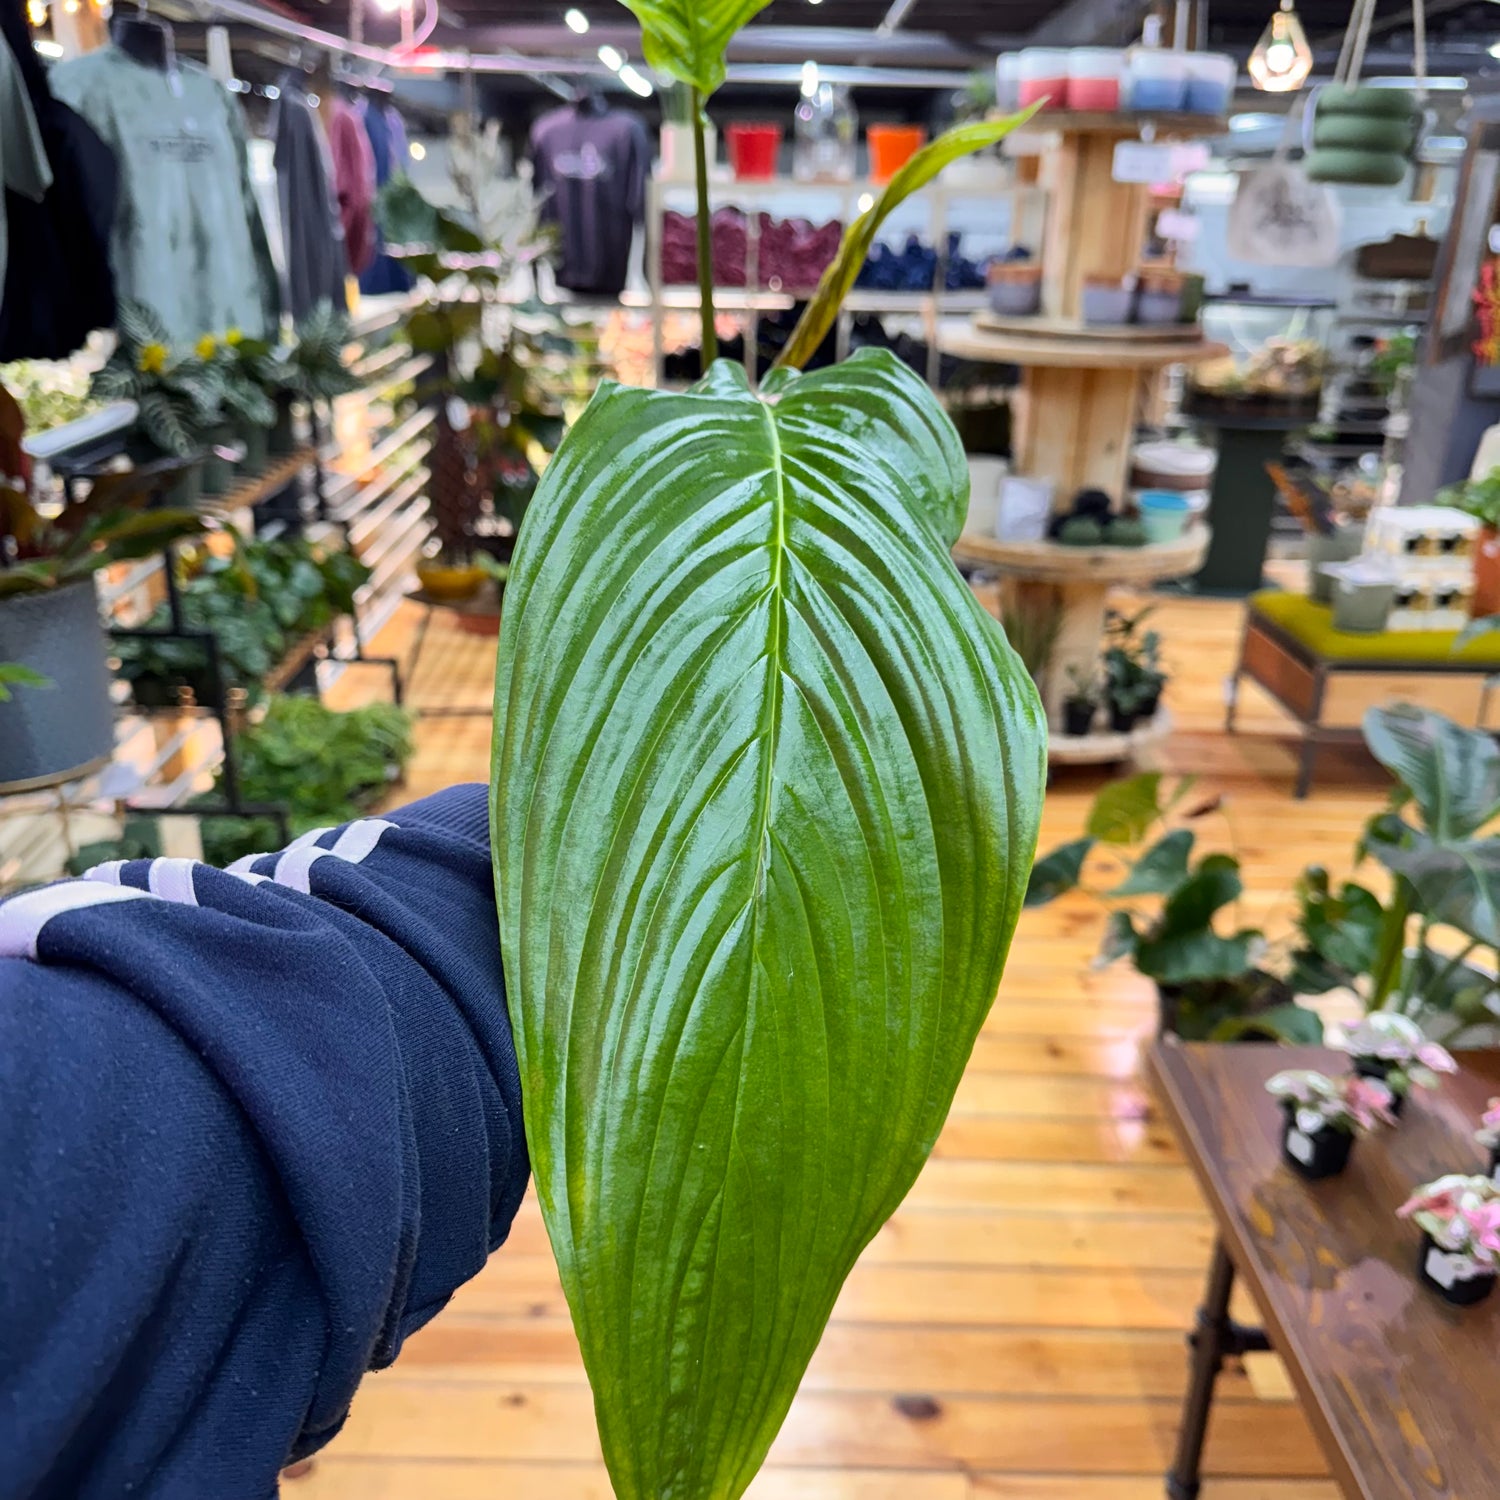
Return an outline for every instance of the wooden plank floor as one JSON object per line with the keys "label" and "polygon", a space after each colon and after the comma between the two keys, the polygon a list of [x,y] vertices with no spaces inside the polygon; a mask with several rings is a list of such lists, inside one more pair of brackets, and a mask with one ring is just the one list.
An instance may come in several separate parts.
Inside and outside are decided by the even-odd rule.
{"label": "wooden plank floor", "polygon": [[[769,1464],[750,1494],[757,1500],[1153,1500],[1161,1494],[1186,1373],[1184,1345],[1211,1239],[1198,1194],[1139,1081],[1139,1051],[1154,1022],[1150,989],[1126,970],[1091,970],[1099,911],[1081,897],[1023,917],[1004,983],[931,1164],[853,1273]],[[538,1212],[528,1199],[509,1242],[390,1370],[366,1380],[344,1432],[287,1494],[306,1500],[608,1500],[586,1384]],[[1241,735],[1222,734],[1223,688],[1239,633],[1238,605],[1175,599],[1158,610],[1179,733],[1158,752],[1163,768],[1196,773],[1226,800],[1209,842],[1238,844],[1246,865],[1245,921],[1285,921],[1294,874],[1315,858],[1344,868],[1361,822],[1382,798],[1382,776],[1357,754],[1328,764],[1329,783],[1303,804],[1290,799],[1295,747],[1286,722],[1265,699],[1242,704]],[[1230,1370],[1210,1437],[1204,1500],[1337,1500],[1316,1445],[1294,1402],[1258,1396],[1241,1369]],[[484,703],[489,692],[494,641],[455,632],[442,616],[433,622],[412,701]],[[483,720],[424,720],[407,794],[487,775],[489,730]],[[1076,835],[1100,775],[1069,774],[1051,787],[1044,815],[1043,847]],[[403,650],[413,620],[398,615],[378,645]]]}

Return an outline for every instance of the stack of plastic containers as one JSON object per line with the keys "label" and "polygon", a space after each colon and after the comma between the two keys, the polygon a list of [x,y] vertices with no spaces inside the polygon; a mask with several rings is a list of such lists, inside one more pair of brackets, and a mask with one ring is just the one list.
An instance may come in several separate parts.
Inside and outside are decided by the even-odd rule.
{"label": "stack of plastic containers", "polygon": [[1184,111],[1215,116],[1227,114],[1232,98],[1236,73],[1235,60],[1224,54],[1178,52],[1155,47],[1136,46],[1127,50],[1097,47],[1057,48],[1037,47],[1000,55],[996,66],[997,104],[1008,111],[1045,101],[1049,109],[1091,113]]}

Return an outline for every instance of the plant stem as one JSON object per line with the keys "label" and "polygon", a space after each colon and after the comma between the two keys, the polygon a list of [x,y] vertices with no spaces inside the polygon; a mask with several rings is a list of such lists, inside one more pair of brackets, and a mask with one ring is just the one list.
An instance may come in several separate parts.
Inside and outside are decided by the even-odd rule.
{"label": "plant stem", "polygon": [[1404,877],[1396,875],[1371,975],[1371,991],[1366,1006],[1367,1012],[1381,1009],[1400,973],[1403,959],[1407,921],[1412,908],[1414,889]]}
{"label": "plant stem", "polygon": [[700,303],[702,366],[705,373],[718,355],[714,313],[711,223],[706,152],[704,96],[696,86],[691,90],[691,114],[694,142],[695,171],[697,194],[697,254]]}
{"label": "plant stem", "polygon": [[1464,947],[1450,957],[1442,969],[1431,981],[1431,990],[1436,994],[1441,994],[1452,976],[1479,944],[1479,939],[1471,939]]}

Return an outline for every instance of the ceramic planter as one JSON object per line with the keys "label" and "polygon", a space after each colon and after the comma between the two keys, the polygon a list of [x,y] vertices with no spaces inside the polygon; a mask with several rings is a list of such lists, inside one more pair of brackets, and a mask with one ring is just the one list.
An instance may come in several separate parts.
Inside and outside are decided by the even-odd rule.
{"label": "ceramic planter", "polygon": [[446,566],[434,561],[417,562],[416,570],[423,593],[433,600],[444,603],[461,603],[473,598],[482,586],[487,575],[483,569],[473,566],[464,567]]}
{"label": "ceramic planter", "polygon": [[1336,630],[1351,633],[1379,633],[1386,628],[1395,597],[1395,585],[1391,583],[1352,583],[1339,577],[1333,584],[1333,625]]}
{"label": "ceramic planter", "polygon": [[1316,602],[1328,605],[1333,603],[1333,577],[1320,571],[1324,564],[1347,561],[1361,554],[1365,527],[1361,524],[1337,527],[1332,533],[1313,533],[1309,535],[1307,564],[1309,597]]}
{"label": "ceramic planter", "polygon": [[1307,1180],[1320,1180],[1341,1173],[1347,1165],[1352,1149],[1353,1133],[1327,1124],[1315,1132],[1305,1132],[1296,1124],[1296,1107],[1287,1104],[1284,1108],[1285,1119],[1282,1138],[1282,1154],[1288,1164]]}
{"label": "ceramic planter", "polygon": [[51,686],[14,689],[8,702],[0,703],[0,786],[22,784],[48,785],[63,781],[110,757],[114,748],[114,733],[106,639],[99,621],[94,582],[91,576],[59,588],[0,599],[0,660],[19,663],[48,678]]}
{"label": "ceramic planter", "polygon": [[1477,1271],[1468,1256],[1446,1250],[1436,1242],[1430,1234],[1424,1232],[1418,1254],[1418,1278],[1424,1285],[1451,1304],[1461,1306],[1475,1305],[1487,1298],[1494,1289],[1497,1274],[1492,1271]]}
{"label": "ceramic planter", "polygon": [[1084,736],[1091,732],[1096,706],[1091,700],[1066,699],[1063,706],[1064,724],[1064,734],[1071,736]]}
{"label": "ceramic planter", "polygon": [[1500,613],[1500,530],[1487,525],[1480,528],[1474,550],[1474,591],[1470,612],[1474,618],[1481,618]]}
{"label": "ceramic planter", "polygon": [[1123,325],[1129,323],[1134,293],[1130,286],[1121,282],[1089,279],[1085,281],[1081,296],[1082,321],[1087,325]]}
{"label": "ceramic planter", "polygon": [[1009,317],[1034,315],[1039,311],[1041,300],[1041,268],[1037,266],[1011,264],[993,268],[988,279],[988,293],[991,307],[995,315]]}
{"label": "ceramic planter", "polygon": [[[1390,1086],[1389,1080],[1392,1072],[1396,1071],[1396,1064],[1380,1059],[1364,1057],[1356,1057],[1352,1060],[1352,1069],[1357,1075],[1365,1078],[1376,1079]],[[1391,1088],[1392,1098],[1389,1108],[1392,1114],[1399,1117],[1404,1107],[1406,1095]]]}

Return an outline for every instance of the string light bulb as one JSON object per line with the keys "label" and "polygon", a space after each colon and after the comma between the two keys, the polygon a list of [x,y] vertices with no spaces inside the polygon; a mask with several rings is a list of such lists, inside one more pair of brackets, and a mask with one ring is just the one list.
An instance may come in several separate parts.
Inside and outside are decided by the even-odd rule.
{"label": "string light bulb", "polygon": [[41,29],[47,23],[48,9],[47,0],[28,0],[27,9],[28,20],[31,26],[36,29]]}
{"label": "string light bulb", "polygon": [[1293,8],[1293,0],[1281,0],[1280,9],[1274,12],[1249,58],[1247,70],[1255,87],[1267,92],[1292,92],[1301,87],[1312,71],[1314,59],[1301,22]]}

